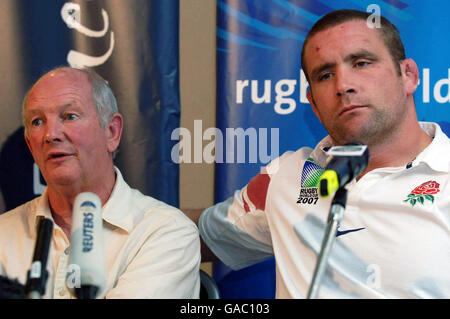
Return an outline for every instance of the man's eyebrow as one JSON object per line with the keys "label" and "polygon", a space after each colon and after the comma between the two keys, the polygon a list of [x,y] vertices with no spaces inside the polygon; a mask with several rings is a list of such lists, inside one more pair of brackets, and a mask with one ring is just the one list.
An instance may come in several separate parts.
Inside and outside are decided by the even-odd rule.
{"label": "man's eyebrow", "polygon": [[374,61],[378,61],[379,59],[379,57],[375,54],[369,51],[363,49],[354,53],[352,53],[348,55],[344,58],[344,61],[347,62],[354,61],[354,60],[362,58],[367,59]]}
{"label": "man's eyebrow", "polygon": [[62,105],[59,107],[61,111],[66,111],[66,110],[71,108],[73,109],[80,110],[80,108],[78,104],[73,101],[71,101],[67,103],[63,105]]}
{"label": "man's eyebrow", "polygon": [[[79,108],[76,104],[72,102],[68,102],[68,103],[58,106],[57,107],[59,111],[64,111],[72,107],[76,109],[80,109]],[[34,108],[30,109],[27,109],[25,113],[26,116],[41,115],[39,114],[45,113],[39,108]]]}
{"label": "man's eyebrow", "polygon": [[40,114],[42,111],[39,109],[26,109],[25,114],[26,115],[31,115]]}
{"label": "man's eyebrow", "polygon": [[[363,49],[354,53],[347,55],[344,59],[345,62],[349,62],[362,58],[368,59],[374,61],[378,61],[379,59],[377,55],[369,51]],[[312,78],[314,78],[319,74],[325,70],[334,68],[337,64],[335,63],[328,62],[330,63],[325,63],[320,65],[312,70],[311,75]]]}
{"label": "man's eyebrow", "polygon": [[313,69],[311,73],[311,77],[314,78],[319,74],[325,70],[330,69],[335,67],[336,63],[324,63]]}

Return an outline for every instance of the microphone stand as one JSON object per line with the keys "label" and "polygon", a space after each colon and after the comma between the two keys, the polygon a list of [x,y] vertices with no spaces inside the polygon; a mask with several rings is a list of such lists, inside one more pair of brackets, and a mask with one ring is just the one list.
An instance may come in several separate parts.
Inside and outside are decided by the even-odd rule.
{"label": "microphone stand", "polygon": [[43,219],[39,221],[37,237],[31,268],[27,274],[27,281],[25,285],[25,292],[27,299],[41,299],[45,293],[47,278],[48,280],[48,272],[46,268],[53,228],[53,221],[44,217]]}
{"label": "microphone stand", "polygon": [[337,230],[343,217],[347,199],[347,191],[344,187],[340,187],[337,191],[333,199],[328,216],[328,223],[322,243],[321,249],[315,269],[312,281],[309,289],[307,299],[313,299],[317,298],[324,273],[326,269],[329,255],[336,236]]}

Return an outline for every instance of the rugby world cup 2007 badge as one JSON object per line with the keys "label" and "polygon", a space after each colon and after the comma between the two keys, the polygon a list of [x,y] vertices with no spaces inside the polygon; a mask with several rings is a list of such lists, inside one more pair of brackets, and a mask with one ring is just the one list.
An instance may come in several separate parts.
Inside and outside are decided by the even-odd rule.
{"label": "rugby world cup 2007 badge", "polygon": [[318,188],[317,184],[320,177],[325,170],[315,162],[312,158],[308,158],[305,162],[303,168],[301,178],[301,185],[299,197],[296,203],[303,204],[316,204],[319,198]]}

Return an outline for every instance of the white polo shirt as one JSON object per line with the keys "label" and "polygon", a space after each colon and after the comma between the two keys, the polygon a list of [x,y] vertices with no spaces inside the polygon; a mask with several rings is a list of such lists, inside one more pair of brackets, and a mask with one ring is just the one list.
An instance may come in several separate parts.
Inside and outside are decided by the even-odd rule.
{"label": "white polo shirt", "polygon": [[[390,167],[375,169],[347,186],[348,192],[347,206],[329,260],[329,265],[322,282],[319,298],[450,298],[450,140],[435,123],[421,123],[422,128],[434,138],[431,144],[406,167]],[[274,255],[276,262],[276,298],[305,298],[311,283],[332,200],[319,197],[315,184],[325,166],[327,157],[323,149],[331,145],[329,136],[319,143],[315,149],[303,148],[294,153],[287,153],[266,167],[266,173],[257,175],[241,191],[236,191],[233,197],[206,210],[201,216],[199,223],[200,234],[207,245],[229,267],[236,270],[250,265]]]}
{"label": "white polo shirt", "polygon": [[[116,182],[112,194],[102,209],[107,275],[107,286],[100,298],[198,298],[200,289],[199,273],[200,255],[200,247],[197,227],[193,222],[177,209],[153,198],[144,195],[137,190],[130,188],[123,179],[120,172],[116,167]],[[26,281],[26,274],[30,267],[37,235],[37,217],[42,216],[52,219],[48,203],[47,189],[41,196],[0,216],[0,274],[11,279],[18,279],[23,285]],[[53,236],[49,253],[47,269],[50,277],[47,282],[45,298],[63,299],[74,298],[70,293],[66,283],[66,274],[70,257],[70,243],[66,235],[58,225],[54,224]]]}

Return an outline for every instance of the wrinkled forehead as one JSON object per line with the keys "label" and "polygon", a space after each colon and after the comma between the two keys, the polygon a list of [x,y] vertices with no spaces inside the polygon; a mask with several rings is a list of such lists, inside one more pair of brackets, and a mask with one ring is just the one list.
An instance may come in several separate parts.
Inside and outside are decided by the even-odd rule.
{"label": "wrinkled forehead", "polygon": [[33,90],[42,86],[50,85],[54,85],[60,83],[66,85],[70,83],[74,85],[78,85],[83,86],[81,85],[85,83],[89,84],[88,77],[86,73],[80,70],[69,68],[62,68],[53,70],[43,75],[35,84],[32,89]]}
{"label": "wrinkled forehead", "polygon": [[31,101],[55,97],[59,96],[59,94],[72,91],[80,93],[90,94],[91,90],[91,85],[85,72],[79,70],[68,68],[61,68],[49,72],[42,76],[33,86],[28,94],[26,104],[27,104]]}
{"label": "wrinkled forehead", "polygon": [[[311,68],[311,60],[319,56],[324,52],[330,53],[335,53],[356,48],[361,49],[365,47],[379,48],[380,45],[384,45],[380,32],[374,28],[369,28],[366,21],[358,19],[360,20],[352,20],[344,22],[317,32],[309,38],[305,45],[304,52],[305,68],[306,66],[309,72]],[[328,51],[324,51],[324,48],[330,49]]]}

